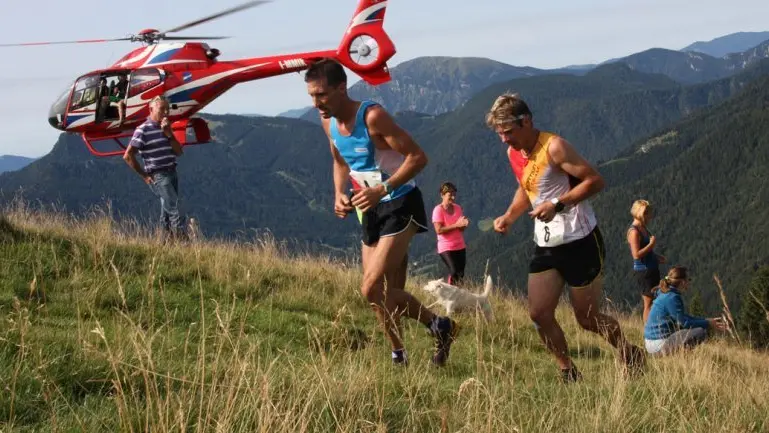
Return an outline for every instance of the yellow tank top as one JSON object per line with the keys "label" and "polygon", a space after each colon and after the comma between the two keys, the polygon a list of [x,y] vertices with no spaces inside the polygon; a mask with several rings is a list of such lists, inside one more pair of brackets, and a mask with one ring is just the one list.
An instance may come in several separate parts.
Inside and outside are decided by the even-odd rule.
{"label": "yellow tank top", "polygon": [[[520,172],[519,182],[528,196],[533,208],[551,199],[560,197],[571,189],[572,183],[577,184],[579,180],[570,176],[552,163],[549,153],[549,145],[557,135],[547,132],[540,132],[537,143],[530,154],[521,159],[523,166]],[[583,201],[573,206],[568,206],[550,222],[546,224],[535,220],[535,241],[539,246],[550,247],[578,240],[590,234],[597,224],[595,215],[591,205],[588,201]]]}

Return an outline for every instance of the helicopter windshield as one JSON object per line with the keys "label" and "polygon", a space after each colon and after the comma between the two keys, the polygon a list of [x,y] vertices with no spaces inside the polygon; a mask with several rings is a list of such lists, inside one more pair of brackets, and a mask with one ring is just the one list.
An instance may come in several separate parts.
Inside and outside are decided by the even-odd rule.
{"label": "helicopter windshield", "polygon": [[70,101],[70,110],[75,110],[83,108],[96,103],[99,80],[99,74],[90,74],[82,77],[78,79],[75,85],[75,88]]}
{"label": "helicopter windshield", "polygon": [[49,124],[58,129],[64,130],[63,120],[70,94],[75,83],[70,83],[52,105],[49,111],[48,116]]}

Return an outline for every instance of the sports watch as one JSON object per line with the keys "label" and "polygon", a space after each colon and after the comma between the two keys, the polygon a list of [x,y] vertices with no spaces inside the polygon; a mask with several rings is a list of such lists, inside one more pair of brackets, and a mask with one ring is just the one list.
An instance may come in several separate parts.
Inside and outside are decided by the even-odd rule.
{"label": "sports watch", "polygon": [[564,210],[565,206],[563,203],[558,200],[558,198],[554,198],[549,201],[555,206],[555,212],[558,213],[559,213]]}
{"label": "sports watch", "polygon": [[382,182],[382,184],[384,187],[386,194],[390,194],[392,192],[392,188],[391,187],[387,181]]}

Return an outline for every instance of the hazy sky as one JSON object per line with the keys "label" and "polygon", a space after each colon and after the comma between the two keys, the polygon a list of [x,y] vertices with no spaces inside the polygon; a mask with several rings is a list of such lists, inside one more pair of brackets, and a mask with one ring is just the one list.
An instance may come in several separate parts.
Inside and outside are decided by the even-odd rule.
{"label": "hazy sky", "polygon": [[[399,50],[389,66],[417,57],[433,55],[485,57],[515,65],[551,68],[573,64],[594,63],[655,47],[678,49],[698,40],[707,40],[738,31],[768,31],[769,2],[765,0],[595,0],[510,1],[506,0],[390,0],[384,25]],[[46,117],[51,103],[75,77],[91,70],[106,67],[137,46],[126,41],[98,44],[62,45],[0,49],[3,58],[0,70],[0,87],[4,104],[0,105],[0,125],[3,131],[0,153],[39,157],[50,151],[60,132],[49,126]],[[66,2],[31,0],[0,0],[0,43],[122,37],[145,28],[167,29],[243,2],[243,0],[134,0],[130,2],[70,0]],[[221,51],[220,60],[335,48],[353,12],[357,0],[278,0],[186,31],[182,35],[224,35],[232,38],[209,43]],[[204,113],[256,113],[270,115],[309,104],[301,74],[292,74],[238,85],[206,107]]]}

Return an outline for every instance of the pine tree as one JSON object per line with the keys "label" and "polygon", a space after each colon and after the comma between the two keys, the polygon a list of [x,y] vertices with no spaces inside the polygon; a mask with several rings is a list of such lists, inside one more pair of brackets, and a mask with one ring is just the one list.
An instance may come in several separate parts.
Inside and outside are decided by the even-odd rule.
{"label": "pine tree", "polygon": [[755,348],[769,348],[769,266],[764,266],[757,271],[750,284],[748,291],[744,294],[743,303],[743,307],[741,312],[740,329]]}
{"label": "pine tree", "polygon": [[693,291],[693,292],[688,304],[688,311],[690,315],[699,317],[703,317],[706,315],[705,312],[699,289],[693,290]]}

